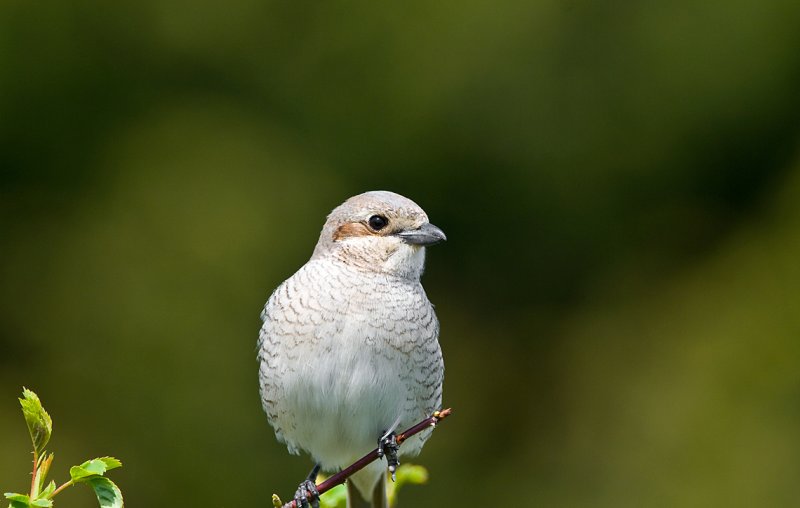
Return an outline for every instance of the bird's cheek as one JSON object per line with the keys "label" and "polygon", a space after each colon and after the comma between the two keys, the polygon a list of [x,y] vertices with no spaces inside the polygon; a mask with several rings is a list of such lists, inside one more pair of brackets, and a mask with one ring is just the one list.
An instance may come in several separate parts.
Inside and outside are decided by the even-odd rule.
{"label": "bird's cheek", "polygon": [[424,252],[424,247],[403,244],[396,247],[388,259],[384,266],[386,271],[399,274],[406,275],[414,274],[421,271],[425,259]]}

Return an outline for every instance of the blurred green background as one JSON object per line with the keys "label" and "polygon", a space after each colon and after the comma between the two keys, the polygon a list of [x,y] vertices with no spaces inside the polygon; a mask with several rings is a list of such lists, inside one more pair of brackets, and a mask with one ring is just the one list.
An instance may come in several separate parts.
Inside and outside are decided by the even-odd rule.
{"label": "blurred green background", "polygon": [[[446,364],[445,404],[456,409],[416,461],[430,468],[431,483],[402,492],[401,506],[704,507],[797,506],[800,493],[800,6],[796,0],[605,2],[599,0],[381,3],[151,0],[48,2],[5,0],[0,8],[0,491],[23,490],[29,481],[29,442],[16,399],[24,385],[37,391],[54,419],[55,478],[65,480],[67,467],[92,456],[113,454],[126,464],[113,474],[131,507],[194,506],[268,506],[273,491],[288,497],[311,464],[277,444],[259,404],[255,355],[259,311],[273,288],[308,259],[326,214],[348,196],[371,189],[391,189],[416,200],[450,239],[430,250],[424,284],[439,313]],[[74,489],[58,501],[61,508],[93,505],[91,492]]]}

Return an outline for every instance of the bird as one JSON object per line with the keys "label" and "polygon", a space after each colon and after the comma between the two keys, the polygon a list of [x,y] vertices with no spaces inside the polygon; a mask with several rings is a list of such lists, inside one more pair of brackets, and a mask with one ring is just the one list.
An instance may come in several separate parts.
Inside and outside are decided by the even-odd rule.
{"label": "bird", "polygon": [[[446,240],[445,232],[431,223],[423,209],[412,200],[390,191],[370,191],[351,197],[335,208],[327,217],[310,259],[272,292],[263,309],[257,349],[261,403],[276,436],[292,454],[309,453],[316,466],[295,493],[296,506],[319,506],[314,481],[319,470],[338,471],[377,447],[384,453],[392,476],[398,463],[395,430],[402,430],[441,409],[444,363],[438,338],[440,325],[420,280],[424,269],[426,247]],[[377,460],[347,479],[348,507],[387,508],[386,467]],[[425,431],[405,441],[400,452],[404,456],[416,456],[431,432]]]}

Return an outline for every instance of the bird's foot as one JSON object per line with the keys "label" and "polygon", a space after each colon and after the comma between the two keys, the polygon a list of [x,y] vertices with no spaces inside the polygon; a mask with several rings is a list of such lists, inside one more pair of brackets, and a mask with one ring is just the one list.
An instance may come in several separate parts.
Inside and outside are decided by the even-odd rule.
{"label": "bird's foot", "polygon": [[396,470],[399,465],[398,453],[399,447],[395,432],[389,432],[380,438],[378,442],[378,457],[386,457],[389,472],[391,473],[392,481],[396,481]]}
{"label": "bird's foot", "polygon": [[319,499],[319,493],[316,487],[315,481],[320,469],[320,465],[318,463],[312,470],[304,481],[300,483],[295,493],[294,499],[296,508],[319,508],[320,504]]}
{"label": "bird's foot", "polygon": [[309,480],[306,480],[301,483],[296,491],[294,499],[296,508],[319,508],[319,494],[313,481]]}

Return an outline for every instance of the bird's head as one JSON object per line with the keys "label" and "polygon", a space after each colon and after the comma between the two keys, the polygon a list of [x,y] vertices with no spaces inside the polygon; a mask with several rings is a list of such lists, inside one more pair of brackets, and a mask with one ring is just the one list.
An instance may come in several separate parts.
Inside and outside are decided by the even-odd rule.
{"label": "bird's head", "polygon": [[331,256],[340,261],[364,270],[391,274],[418,279],[424,267],[425,247],[447,239],[444,232],[429,222],[426,213],[414,202],[398,194],[386,191],[371,191],[350,198],[331,212],[321,233],[313,258]]}

